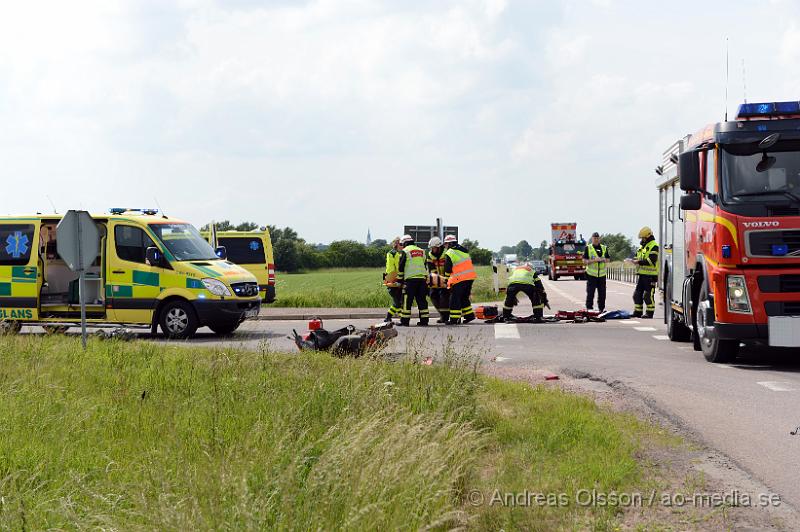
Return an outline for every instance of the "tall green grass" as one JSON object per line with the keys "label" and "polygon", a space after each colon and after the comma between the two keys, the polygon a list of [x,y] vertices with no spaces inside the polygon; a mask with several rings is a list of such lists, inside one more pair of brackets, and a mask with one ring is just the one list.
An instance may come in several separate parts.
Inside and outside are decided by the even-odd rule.
{"label": "tall green grass", "polygon": [[[391,302],[387,290],[382,284],[382,271],[377,269],[354,268],[352,269],[330,269],[294,274],[279,273],[276,280],[277,301],[271,305],[279,307],[370,308],[387,308]],[[473,302],[495,301],[496,297],[493,290],[491,266],[477,267],[478,277],[473,286],[472,298]]]}
{"label": "tall green grass", "polygon": [[421,352],[394,364],[371,359],[334,359],[325,354],[289,354],[171,346],[141,342],[91,341],[85,354],[75,339],[29,336],[0,338],[0,529],[64,529],[387,530],[471,528],[535,528],[605,526],[616,521],[614,508],[508,508],[469,504],[467,494],[474,489],[489,494],[493,489],[566,490],[587,487],[622,489],[640,482],[641,470],[635,456],[645,429],[629,418],[601,410],[590,401],[557,391],[503,382],[480,376],[474,356],[461,356],[451,343],[432,355],[442,362],[429,366],[413,363]]}

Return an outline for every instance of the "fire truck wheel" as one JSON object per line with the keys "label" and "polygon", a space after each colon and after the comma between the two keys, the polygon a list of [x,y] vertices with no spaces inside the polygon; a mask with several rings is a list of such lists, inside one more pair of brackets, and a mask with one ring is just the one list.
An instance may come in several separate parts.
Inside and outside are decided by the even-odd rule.
{"label": "fire truck wheel", "polygon": [[671,302],[673,301],[672,292],[672,281],[668,279],[665,294],[665,318],[668,336],[672,342],[685,342],[691,340],[691,330],[683,323],[679,321],[677,316],[672,308]]}
{"label": "fire truck wheel", "polygon": [[738,354],[739,344],[738,340],[722,340],[717,338],[714,329],[714,325],[713,321],[709,321],[708,315],[713,313],[713,302],[709,298],[707,282],[703,280],[696,317],[697,323],[696,330],[703,355],[709,362],[718,363],[725,363],[733,361]]}

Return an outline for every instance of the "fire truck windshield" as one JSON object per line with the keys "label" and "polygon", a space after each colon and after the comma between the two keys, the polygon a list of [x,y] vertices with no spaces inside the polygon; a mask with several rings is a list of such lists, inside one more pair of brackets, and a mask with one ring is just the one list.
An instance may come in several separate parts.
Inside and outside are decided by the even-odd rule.
{"label": "fire truck windshield", "polygon": [[583,253],[585,249],[585,242],[581,241],[572,241],[568,242],[558,242],[555,247],[556,255],[578,254]]}
{"label": "fire truck windshield", "polygon": [[800,204],[800,147],[796,140],[780,143],[764,152],[760,151],[756,145],[724,145],[722,152],[722,199],[725,204],[784,203],[788,202]]}

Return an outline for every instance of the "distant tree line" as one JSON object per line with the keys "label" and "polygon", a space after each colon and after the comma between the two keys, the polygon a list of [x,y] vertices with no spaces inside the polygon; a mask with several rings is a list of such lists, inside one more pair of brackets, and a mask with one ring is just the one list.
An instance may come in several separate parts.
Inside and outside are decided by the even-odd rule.
{"label": "distant tree line", "polygon": [[[507,245],[501,247],[498,253],[499,258],[509,254],[515,254],[519,260],[544,260],[548,256],[549,248],[549,243],[543,240],[538,248],[533,248],[526,240],[522,240],[515,246]],[[608,248],[611,259],[617,261],[633,256],[638,248],[634,244],[631,239],[620,233],[614,234],[605,234],[601,235],[601,243],[605,244]]]}
{"label": "distant tree line", "polygon": [[[391,248],[386,239],[376,239],[368,245],[352,240],[341,240],[332,242],[327,245],[310,243],[299,237],[296,231],[289,227],[281,228],[274,226],[267,226],[270,232],[276,268],[280,271],[289,272],[327,268],[372,267],[382,269],[385,265],[386,255]],[[465,239],[462,243],[470,252],[474,262],[479,265],[487,265],[491,263],[492,254],[490,250],[480,248],[478,242]]]}

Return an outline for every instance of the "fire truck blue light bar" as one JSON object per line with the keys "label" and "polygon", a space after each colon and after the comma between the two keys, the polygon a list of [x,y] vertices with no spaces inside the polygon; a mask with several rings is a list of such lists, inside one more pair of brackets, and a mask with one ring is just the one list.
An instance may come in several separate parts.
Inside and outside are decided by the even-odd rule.
{"label": "fire truck blue light bar", "polygon": [[746,103],[739,106],[737,114],[737,118],[768,116],[775,116],[796,114],[800,114],[800,101],[791,101],[787,102]]}

